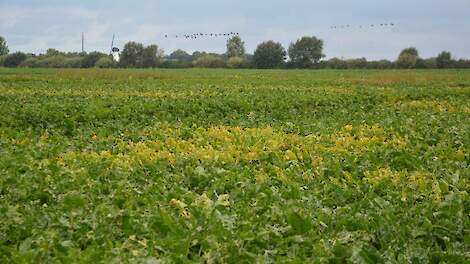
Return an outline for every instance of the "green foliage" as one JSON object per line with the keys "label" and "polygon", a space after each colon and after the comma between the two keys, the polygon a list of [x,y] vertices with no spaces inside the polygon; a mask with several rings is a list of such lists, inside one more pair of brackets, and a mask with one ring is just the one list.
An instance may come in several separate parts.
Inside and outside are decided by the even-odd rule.
{"label": "green foliage", "polygon": [[449,52],[444,51],[440,53],[436,59],[436,66],[439,68],[448,68],[452,66],[452,57],[450,52]]}
{"label": "green foliage", "polygon": [[396,63],[399,68],[404,68],[408,69],[412,68],[416,68],[417,64],[419,61],[419,54],[416,48],[412,47],[402,50],[401,52]]}
{"label": "green foliage", "polygon": [[125,44],[125,45],[120,55],[120,59],[119,64],[120,67],[131,68],[156,67],[161,62],[163,55],[163,51],[159,49],[157,45],[151,45],[146,47],[145,48],[143,44],[134,42],[129,42]]}
{"label": "green foliage", "polygon": [[169,60],[163,60],[159,67],[164,68],[173,68],[178,69],[185,68],[189,68],[193,66],[191,62],[191,61],[170,60]]}
{"label": "green foliage", "polygon": [[460,59],[453,62],[455,68],[466,69],[470,69],[470,60]]}
{"label": "green foliage", "polygon": [[29,68],[36,67],[37,64],[39,60],[37,59],[39,58],[33,57],[26,57],[28,58],[24,60],[19,66],[20,67],[27,67]]}
{"label": "green foliage", "polygon": [[62,53],[56,49],[52,48],[48,48],[50,49],[47,49],[46,54],[46,56],[50,57],[55,56],[63,55],[63,53]]}
{"label": "green foliage", "polygon": [[80,57],[70,57],[66,58],[60,63],[60,67],[63,68],[81,68],[82,66],[83,61],[84,57],[82,56],[78,56]]}
{"label": "green foliage", "polygon": [[267,41],[258,45],[254,53],[253,58],[254,67],[262,69],[274,68],[278,68],[282,66],[286,58],[285,57],[287,54],[285,50],[280,43],[277,43],[273,41]]}
{"label": "green foliage", "polygon": [[9,50],[5,39],[1,36],[0,37],[0,56],[3,56],[8,54],[9,52]]}
{"label": "green foliage", "polygon": [[192,63],[194,67],[205,68],[222,68],[226,66],[226,64],[224,60],[219,56],[213,55],[208,54],[200,57],[193,61]]}
{"label": "green foliage", "polygon": [[7,55],[2,55],[4,56],[0,56],[0,67],[3,67],[4,66],[4,62],[6,58]]}
{"label": "green foliage", "polygon": [[161,62],[163,55],[163,51],[159,49],[157,45],[152,45],[145,47],[142,54],[142,64],[141,66],[145,68],[152,68],[157,67],[160,62]]}
{"label": "green foliage", "polygon": [[230,68],[235,69],[248,68],[250,67],[250,63],[246,58],[242,57],[232,57],[227,60],[227,67]]}
{"label": "green foliage", "polygon": [[368,64],[366,58],[360,58],[358,59],[351,59],[347,60],[347,64],[349,69],[363,69],[367,68]]}
{"label": "green foliage", "polygon": [[142,64],[142,55],[143,57],[144,48],[143,44],[134,42],[129,42],[127,43],[126,43],[120,55],[120,59],[119,64],[121,67],[132,68],[136,68],[141,66]]}
{"label": "green foliage", "polygon": [[112,68],[114,65],[114,63],[112,59],[108,56],[104,57],[102,57],[95,63],[95,67],[102,68]]}
{"label": "green foliage", "polygon": [[243,57],[245,54],[245,49],[244,45],[245,45],[241,38],[239,36],[235,36],[227,40],[227,44],[226,45],[227,49],[226,54],[228,58],[237,57]]}
{"label": "green foliage", "polygon": [[418,58],[410,53],[404,53],[400,55],[397,61],[397,66],[400,68],[404,68],[408,69],[415,68]]}
{"label": "green foliage", "polygon": [[63,64],[66,58],[62,55],[55,55],[53,56],[48,56],[39,58],[35,64],[34,67],[49,68],[59,68],[63,67]]}
{"label": "green foliage", "polygon": [[180,49],[177,50],[171,53],[168,57],[169,60],[174,60],[184,62],[191,62],[192,60],[192,56],[185,51]]}
{"label": "green foliage", "polygon": [[91,52],[85,55],[82,60],[82,64],[81,62],[83,68],[90,68],[95,67],[96,63],[102,58],[104,57],[108,57],[109,56],[103,53],[99,52],[94,51],[96,52]]}
{"label": "green foliage", "polygon": [[401,56],[407,54],[411,55],[415,57],[419,57],[419,53],[417,49],[414,47],[409,47],[411,48],[407,48],[403,50],[402,50],[399,56]]}
{"label": "green foliage", "polygon": [[0,76],[0,263],[324,263],[467,263],[469,259],[470,168],[469,164],[470,142],[470,70],[390,71],[363,70],[347,71],[328,70],[314,71],[195,69],[182,70],[12,69],[1,68]]}
{"label": "green foliage", "polygon": [[348,67],[347,62],[338,58],[333,58],[329,60],[328,59],[327,66],[328,68],[333,69],[347,69]]}
{"label": "green foliage", "polygon": [[16,52],[6,56],[3,62],[3,66],[8,67],[17,67],[27,58],[26,54],[25,54],[21,52]]}
{"label": "green foliage", "polygon": [[326,57],[323,53],[323,41],[315,37],[303,37],[294,43],[291,43],[288,52],[290,58],[292,62],[296,67],[303,68],[309,68],[313,66],[319,62],[321,58]]}

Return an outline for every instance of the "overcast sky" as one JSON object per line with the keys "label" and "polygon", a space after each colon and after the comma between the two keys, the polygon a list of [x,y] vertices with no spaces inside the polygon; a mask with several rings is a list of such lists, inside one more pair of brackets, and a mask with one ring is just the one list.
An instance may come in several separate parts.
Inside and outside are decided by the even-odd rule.
{"label": "overcast sky", "polygon": [[[290,42],[302,36],[317,36],[325,41],[325,52],[328,57],[365,57],[369,59],[395,59],[400,50],[411,45],[418,48],[422,57],[431,57],[443,50],[451,51],[455,58],[470,58],[470,0],[283,0],[250,0],[169,0],[165,1],[153,0],[114,1],[108,0],[0,0],[0,35],[5,37],[11,51],[20,51],[39,53],[50,47],[65,51],[81,51],[81,31],[85,32],[85,50],[90,51],[94,50],[109,52],[112,35],[116,34],[116,46],[121,47],[128,41],[132,40],[148,44],[157,44],[168,54],[179,48],[191,52],[198,50],[221,53],[225,51],[225,38],[191,40],[164,38],[166,34],[239,32],[246,44],[247,52],[252,53],[257,44],[265,40],[279,41],[287,48]],[[395,23],[395,27],[370,27],[370,24]],[[330,25],[352,25],[349,29],[330,29]]]}

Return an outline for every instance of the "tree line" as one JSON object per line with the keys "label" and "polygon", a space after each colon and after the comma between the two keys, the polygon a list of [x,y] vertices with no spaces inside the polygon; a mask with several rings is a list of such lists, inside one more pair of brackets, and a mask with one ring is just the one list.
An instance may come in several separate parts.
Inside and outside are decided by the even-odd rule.
{"label": "tree line", "polygon": [[297,68],[304,69],[427,69],[450,68],[470,68],[470,60],[463,59],[455,60],[450,52],[444,51],[432,58],[421,58],[417,49],[412,47],[404,49],[398,56],[395,61],[385,60],[369,61],[365,58],[349,59],[334,58],[326,60],[323,51],[324,42],[320,38],[305,36],[290,44],[287,50],[279,43],[271,40],[259,44],[252,55],[245,52],[245,45],[239,35],[227,39],[226,50],[225,54],[209,53],[202,51],[197,51],[190,54],[183,50],[179,49],[167,55],[156,45],[145,46],[141,43],[131,41],[125,44],[120,55],[120,61],[115,61],[111,55],[96,51],[87,53],[71,52],[61,52],[55,49],[48,49],[45,54],[36,55],[19,52],[10,53],[5,39],[0,36],[0,67],[78,68],[188,68],[192,67],[209,68],[250,68],[269,69],[278,68],[293,69]]}

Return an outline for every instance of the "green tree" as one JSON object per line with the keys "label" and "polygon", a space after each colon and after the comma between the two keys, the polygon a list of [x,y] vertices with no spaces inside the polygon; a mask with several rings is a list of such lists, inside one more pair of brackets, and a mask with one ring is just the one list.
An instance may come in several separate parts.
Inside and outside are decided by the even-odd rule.
{"label": "green tree", "polygon": [[368,63],[366,59],[367,58],[359,58],[357,59],[350,59],[346,61],[348,69],[363,69],[367,67]]}
{"label": "green tree", "polygon": [[142,63],[141,67],[147,68],[151,68],[158,67],[156,66],[160,63],[162,56],[163,58],[163,51],[159,49],[157,45],[151,45],[144,48],[142,54]]}
{"label": "green tree", "polygon": [[348,66],[346,61],[342,59],[336,58],[331,58],[331,59],[327,61],[327,67],[333,69],[346,69]]}
{"label": "green tree", "polygon": [[100,68],[112,68],[114,65],[114,63],[110,56],[103,56],[95,63],[95,67]]}
{"label": "green tree", "polygon": [[96,64],[98,60],[103,57],[106,57],[107,55],[103,53],[94,51],[96,52],[87,53],[89,54],[85,55],[82,61],[82,67],[85,68],[90,68],[95,67]]}
{"label": "green tree", "polygon": [[0,56],[1,56],[5,55],[9,53],[9,50],[5,39],[1,36],[0,37]]}
{"label": "green tree", "polygon": [[120,56],[119,66],[128,68],[137,67],[141,67],[144,50],[144,48],[143,44],[135,42],[129,42],[125,44],[125,45]]}
{"label": "green tree", "polygon": [[245,50],[244,43],[240,37],[239,36],[235,36],[227,40],[227,45],[226,43],[227,49],[226,54],[228,58],[235,57],[241,57],[245,54]]}
{"label": "green tree", "polygon": [[222,68],[226,65],[224,60],[219,56],[218,56],[211,54],[207,54],[209,55],[204,55],[198,58],[191,63],[196,67],[205,68]]}
{"label": "green tree", "polygon": [[450,52],[444,51],[440,53],[436,59],[436,64],[438,68],[447,68],[451,67],[452,63],[452,56]]}
{"label": "green tree", "polygon": [[204,51],[200,52],[201,51],[196,51],[192,53],[192,60],[194,61],[203,56],[204,56],[208,54]]}
{"label": "green tree", "polygon": [[258,68],[266,69],[269,68],[274,68],[282,66],[285,60],[286,52],[282,45],[273,41],[267,41],[258,45],[254,53],[253,60],[254,65]]}
{"label": "green tree", "polygon": [[419,54],[416,48],[412,47],[402,50],[398,58],[397,62],[397,66],[401,68],[415,68],[419,58]]}
{"label": "green tree", "polygon": [[27,55],[21,52],[16,52],[8,55],[7,55],[3,63],[5,67],[18,67],[21,63],[27,59]]}
{"label": "green tree", "polygon": [[61,55],[61,52],[58,50],[53,48],[49,48],[48,50],[47,48],[46,55],[47,56],[56,56]]}
{"label": "green tree", "polygon": [[180,49],[177,50],[171,53],[168,57],[168,59],[173,60],[188,62],[189,62],[192,60],[192,56],[185,51]]}
{"label": "green tree", "polygon": [[230,68],[248,68],[250,67],[249,62],[246,58],[240,57],[232,57],[227,60],[227,67]]}
{"label": "green tree", "polygon": [[323,49],[323,41],[315,37],[303,37],[294,43],[291,43],[288,52],[290,58],[293,64],[297,67],[303,68],[307,68],[311,67],[319,62],[322,57],[326,56],[322,53]]}
{"label": "green tree", "polygon": [[405,54],[409,54],[416,57],[419,57],[419,53],[417,49],[414,47],[410,47],[408,48],[407,48],[401,51],[400,56]]}
{"label": "green tree", "polygon": [[401,55],[400,56],[397,61],[397,65],[399,68],[403,68],[408,69],[415,68],[416,66],[417,61],[417,57],[411,54],[406,53]]}

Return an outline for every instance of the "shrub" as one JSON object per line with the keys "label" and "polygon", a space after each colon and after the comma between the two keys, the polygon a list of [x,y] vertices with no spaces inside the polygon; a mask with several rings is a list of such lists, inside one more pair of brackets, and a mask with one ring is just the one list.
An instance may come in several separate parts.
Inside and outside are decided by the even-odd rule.
{"label": "shrub", "polygon": [[111,68],[115,65],[114,64],[113,60],[109,57],[102,57],[96,62],[95,67],[102,68]]}
{"label": "shrub", "polygon": [[170,59],[172,60],[166,60],[161,63],[160,67],[163,68],[178,68],[176,69],[183,68],[188,68],[192,66],[191,62],[178,60]]}
{"label": "shrub", "polygon": [[70,57],[72,58],[67,58],[63,60],[60,67],[63,68],[81,68],[82,66],[83,57]]}
{"label": "shrub", "polygon": [[4,66],[4,62],[6,58],[7,55],[4,55],[0,56],[0,67],[3,67]]}
{"label": "shrub", "polygon": [[227,67],[230,68],[249,68],[250,64],[248,60],[242,57],[231,57],[227,62]]}
{"label": "shrub", "polygon": [[5,67],[18,67],[27,57],[25,53],[20,52],[17,52],[7,55],[3,63]]}
{"label": "shrub", "polygon": [[35,57],[28,57],[27,59],[22,62],[19,66],[22,67],[30,68],[35,67],[38,61],[39,60]]}
{"label": "shrub", "polygon": [[438,68],[448,68],[452,67],[453,62],[452,60],[452,56],[450,52],[449,52],[444,51],[440,53],[436,59],[436,63]]}
{"label": "shrub", "polygon": [[66,58],[61,55],[57,55],[57,56],[46,57],[40,58],[37,62],[35,67],[48,68],[60,68],[62,65],[65,59]]}
{"label": "shrub", "polygon": [[328,68],[335,69],[346,69],[348,66],[346,61],[338,58],[333,58],[327,61]]}
{"label": "shrub", "polygon": [[99,52],[92,52],[84,56],[82,63],[82,67],[87,68],[95,67],[96,62],[101,58],[106,56],[108,56],[104,54]]}
{"label": "shrub", "polygon": [[192,62],[195,67],[208,68],[222,68],[226,66],[225,62],[222,58],[212,55],[205,55],[201,57]]}

